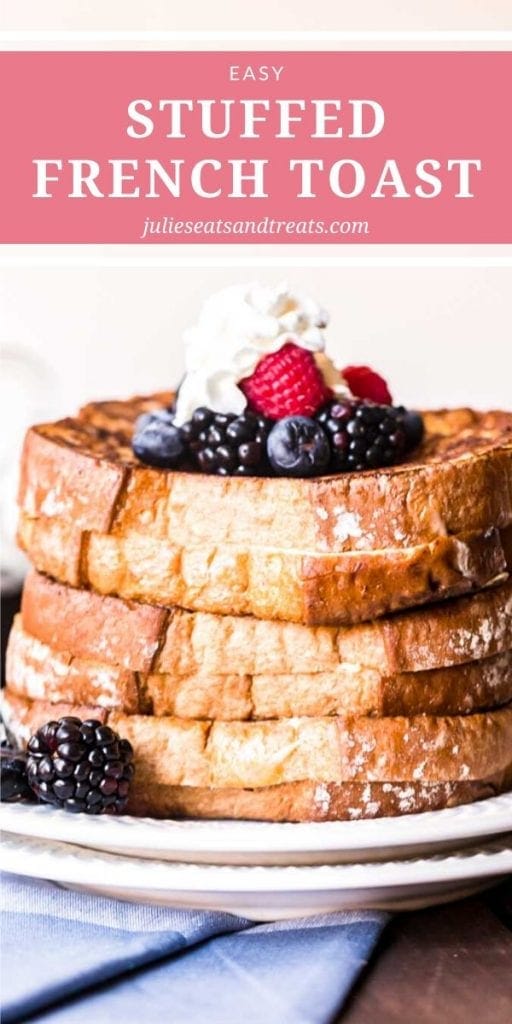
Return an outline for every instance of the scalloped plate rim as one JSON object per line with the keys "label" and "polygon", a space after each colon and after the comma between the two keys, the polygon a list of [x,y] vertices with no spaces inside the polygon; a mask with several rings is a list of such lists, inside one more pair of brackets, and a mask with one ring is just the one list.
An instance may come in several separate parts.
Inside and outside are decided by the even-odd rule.
{"label": "scalloped plate rim", "polygon": [[[178,881],[180,891],[240,892],[245,891],[303,892],[324,891],[339,887],[339,882],[343,883],[342,888],[371,888],[373,884],[404,887],[410,884],[467,880],[512,873],[512,837],[497,838],[476,849],[453,851],[447,854],[363,864],[291,865],[222,865],[181,863],[122,856],[73,845],[11,834],[2,844],[1,859],[3,869],[25,875],[23,858],[35,868],[38,858],[46,872],[48,863],[57,865],[51,872],[55,880],[91,884],[86,875],[88,870],[100,872],[96,884],[108,884],[108,868],[116,870],[116,884],[133,886],[140,890],[157,886],[166,889],[171,879]],[[6,854],[19,858],[15,865],[5,866]],[[37,877],[49,877],[39,873]]]}
{"label": "scalloped plate rim", "polygon": [[295,918],[344,910],[414,910],[462,898],[489,887],[503,876],[512,873],[512,836],[491,839],[484,847],[417,859],[376,863],[278,866],[194,864],[133,858],[66,844],[10,834],[0,848],[0,866],[12,873],[49,880],[69,889],[118,900],[197,910],[223,911],[257,921]]}
{"label": "scalloped plate rim", "polygon": [[452,808],[398,817],[322,823],[275,823],[229,820],[136,818],[132,816],[74,816],[45,805],[3,804],[0,811],[0,824],[3,830],[37,838],[77,844],[89,848],[151,857],[169,854],[192,857],[196,854],[271,856],[344,853],[370,851],[385,848],[405,852],[409,848],[422,845],[434,849],[444,843],[463,841],[498,834],[512,828],[512,792]]}

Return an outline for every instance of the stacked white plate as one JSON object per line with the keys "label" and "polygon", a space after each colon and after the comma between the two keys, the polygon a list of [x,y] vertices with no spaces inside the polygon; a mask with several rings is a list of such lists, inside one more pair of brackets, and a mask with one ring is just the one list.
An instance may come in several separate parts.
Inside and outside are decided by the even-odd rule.
{"label": "stacked white plate", "polygon": [[260,921],[347,909],[377,908],[412,909],[456,899],[490,885],[512,871],[512,793],[464,806],[396,818],[314,824],[277,824],[258,822],[181,820],[169,821],[136,818],[72,815],[47,806],[1,805],[0,823],[3,830],[0,864],[5,871],[52,880],[66,886],[123,899],[175,906],[224,910]]}

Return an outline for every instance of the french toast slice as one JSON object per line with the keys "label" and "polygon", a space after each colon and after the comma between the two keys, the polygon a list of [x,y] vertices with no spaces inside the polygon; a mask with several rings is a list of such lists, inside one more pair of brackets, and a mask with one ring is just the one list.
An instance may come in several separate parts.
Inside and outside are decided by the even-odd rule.
{"label": "french toast slice", "polygon": [[199,473],[158,470],[143,465],[132,455],[131,440],[134,422],[141,413],[172,401],[171,392],[124,401],[93,403],[84,407],[77,418],[33,427],[27,434],[22,459],[19,497],[21,510],[31,517],[69,517],[83,530],[124,532],[137,531],[171,542],[178,547],[227,544],[248,548],[256,542],[263,547],[312,551],[319,553],[416,547],[446,536],[468,532],[484,532],[490,527],[505,528],[512,524],[512,413],[496,411],[482,413],[467,409],[441,410],[424,413],[426,432],[422,443],[402,464],[373,471],[305,479],[216,477]]}
{"label": "french toast slice", "polygon": [[41,699],[54,703],[72,701],[81,704],[93,704],[127,713],[234,721],[352,714],[356,715],[391,716],[426,714],[465,714],[481,709],[489,709],[512,701],[512,651],[506,651],[488,659],[431,671],[385,675],[378,669],[342,662],[336,671],[303,673],[249,675],[226,673],[214,675],[201,672],[182,676],[163,673],[135,673],[119,666],[75,657],[71,652],[59,652],[26,633],[18,616],[11,631],[6,658],[6,681],[12,693],[32,699]]}
{"label": "french toast slice", "polygon": [[[512,769],[500,770],[484,778],[460,781],[428,782],[417,780],[402,782],[366,782],[320,783],[310,780],[292,783],[281,783],[257,788],[172,785],[150,778],[148,772],[144,771],[143,782],[137,769],[132,785],[127,812],[133,814],[163,818],[190,817],[209,819],[222,818],[284,822],[308,822],[371,818],[436,810],[488,798],[512,787]],[[49,719],[72,713],[83,719],[91,715],[103,721],[107,720],[107,711],[101,708],[63,703],[56,705],[41,701],[31,702],[8,692],[2,698],[3,713],[11,735],[20,743],[25,743],[29,735]],[[144,749],[140,745],[137,754],[139,768],[144,762]]]}
{"label": "french toast slice", "polygon": [[179,547],[141,532],[105,533],[79,530],[74,521],[63,518],[32,518],[21,512],[18,531],[19,543],[37,569],[71,585],[89,587],[104,595],[219,614],[247,615],[313,625],[342,625],[367,621],[395,611],[467,593],[507,578],[507,564],[502,535],[497,529],[442,538],[414,548],[343,552],[337,555],[256,547],[244,550],[226,544],[203,548]]}
{"label": "french toast slice", "polygon": [[[128,812],[137,815],[150,815],[163,818],[175,817],[218,818],[277,821],[322,821],[367,818],[414,813],[467,803],[493,796],[512,787],[512,768],[500,769],[478,779],[431,782],[420,780],[389,782],[364,782],[320,783],[311,779],[292,783],[280,783],[256,788],[171,785],[154,778],[145,763],[146,738],[137,747],[137,769],[130,794]],[[40,701],[30,702],[7,692],[2,699],[3,713],[11,735],[21,743],[48,719],[72,713],[83,719],[91,715],[103,721],[107,720],[106,709],[65,704],[55,705]]]}
{"label": "french toast slice", "polygon": [[[512,768],[502,769],[479,779],[432,782],[418,780],[390,782],[356,782],[328,783],[311,780],[289,783],[280,783],[256,788],[171,785],[151,777],[144,764],[144,745],[140,744],[137,751],[137,768],[129,797],[128,813],[163,818],[190,817],[210,819],[224,818],[284,822],[308,822],[371,818],[436,810],[487,798],[512,787]],[[21,744],[48,719],[72,713],[83,719],[92,715],[102,721],[107,721],[107,710],[84,705],[52,704],[42,701],[28,701],[7,691],[2,698],[2,711],[11,736]]]}
{"label": "french toast slice", "polygon": [[214,477],[200,473],[157,470],[141,465],[132,454],[130,440],[136,415],[173,398],[169,394],[86,406],[78,418],[32,428],[27,435],[21,464],[19,541],[37,568],[73,585],[91,586],[100,593],[221,614],[248,614],[310,624],[338,624],[365,621],[390,612],[477,589],[500,577],[506,569],[505,543],[498,532],[512,525],[512,414],[499,412],[477,413],[465,409],[425,413],[426,437],[419,449],[404,464],[381,470],[312,479]]}
{"label": "french toast slice", "polygon": [[58,652],[72,652],[74,658],[117,665],[132,672],[189,676],[200,673],[212,676],[234,671],[247,675],[280,675],[337,672],[342,662],[374,669],[385,675],[431,670],[489,658],[512,649],[512,581],[453,600],[350,627],[309,627],[293,623],[261,620],[251,617],[223,616],[158,607],[99,595],[92,591],[65,586],[33,570],[26,577],[22,598],[21,618],[24,631]]}
{"label": "french toast slice", "polygon": [[350,820],[403,815],[443,809],[486,799],[506,791],[512,786],[512,771],[497,773],[490,778],[465,782],[423,783],[418,782],[396,783],[340,783],[319,784],[312,782],[289,783],[255,789],[229,788],[173,787],[156,784],[143,787],[135,786],[128,805],[128,812],[137,815],[149,815],[159,818],[176,818],[231,819],[279,822],[313,822]]}
{"label": "french toast slice", "polygon": [[132,743],[135,755],[137,787],[154,785],[254,789],[298,782],[313,782],[317,784],[418,782],[425,784],[476,781],[512,771],[512,706],[466,716],[361,717],[299,718],[259,722],[226,722],[134,715],[89,706],[32,701],[14,694],[7,688],[1,701],[7,729],[22,741],[44,722],[67,714],[83,718],[100,718]]}

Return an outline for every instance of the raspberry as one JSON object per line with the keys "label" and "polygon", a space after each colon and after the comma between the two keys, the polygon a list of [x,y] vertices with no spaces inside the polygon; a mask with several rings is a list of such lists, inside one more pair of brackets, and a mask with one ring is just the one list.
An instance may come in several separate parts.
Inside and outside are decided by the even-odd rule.
{"label": "raspberry", "polygon": [[392,405],[392,397],[386,382],[381,376],[369,367],[365,366],[348,366],[341,373],[354,397],[369,399],[379,404],[386,405]]}
{"label": "raspberry", "polygon": [[239,385],[253,410],[273,420],[291,416],[303,416],[310,417],[329,401],[333,394],[327,386],[311,352],[289,342],[276,352],[268,355],[261,360],[252,376],[241,381]]}

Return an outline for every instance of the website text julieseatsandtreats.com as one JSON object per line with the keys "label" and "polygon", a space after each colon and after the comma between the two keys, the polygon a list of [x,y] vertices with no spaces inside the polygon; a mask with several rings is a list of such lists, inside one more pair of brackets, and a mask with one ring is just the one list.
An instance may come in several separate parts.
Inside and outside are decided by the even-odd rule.
{"label": "website text julieseatsandtreats.com", "polygon": [[312,236],[369,235],[371,231],[369,222],[365,220],[337,220],[327,221],[314,219],[300,220],[280,220],[266,216],[258,220],[229,219],[193,220],[179,220],[171,216],[155,219],[145,218],[139,238],[145,240],[156,235],[247,236],[253,239],[259,236]]}

